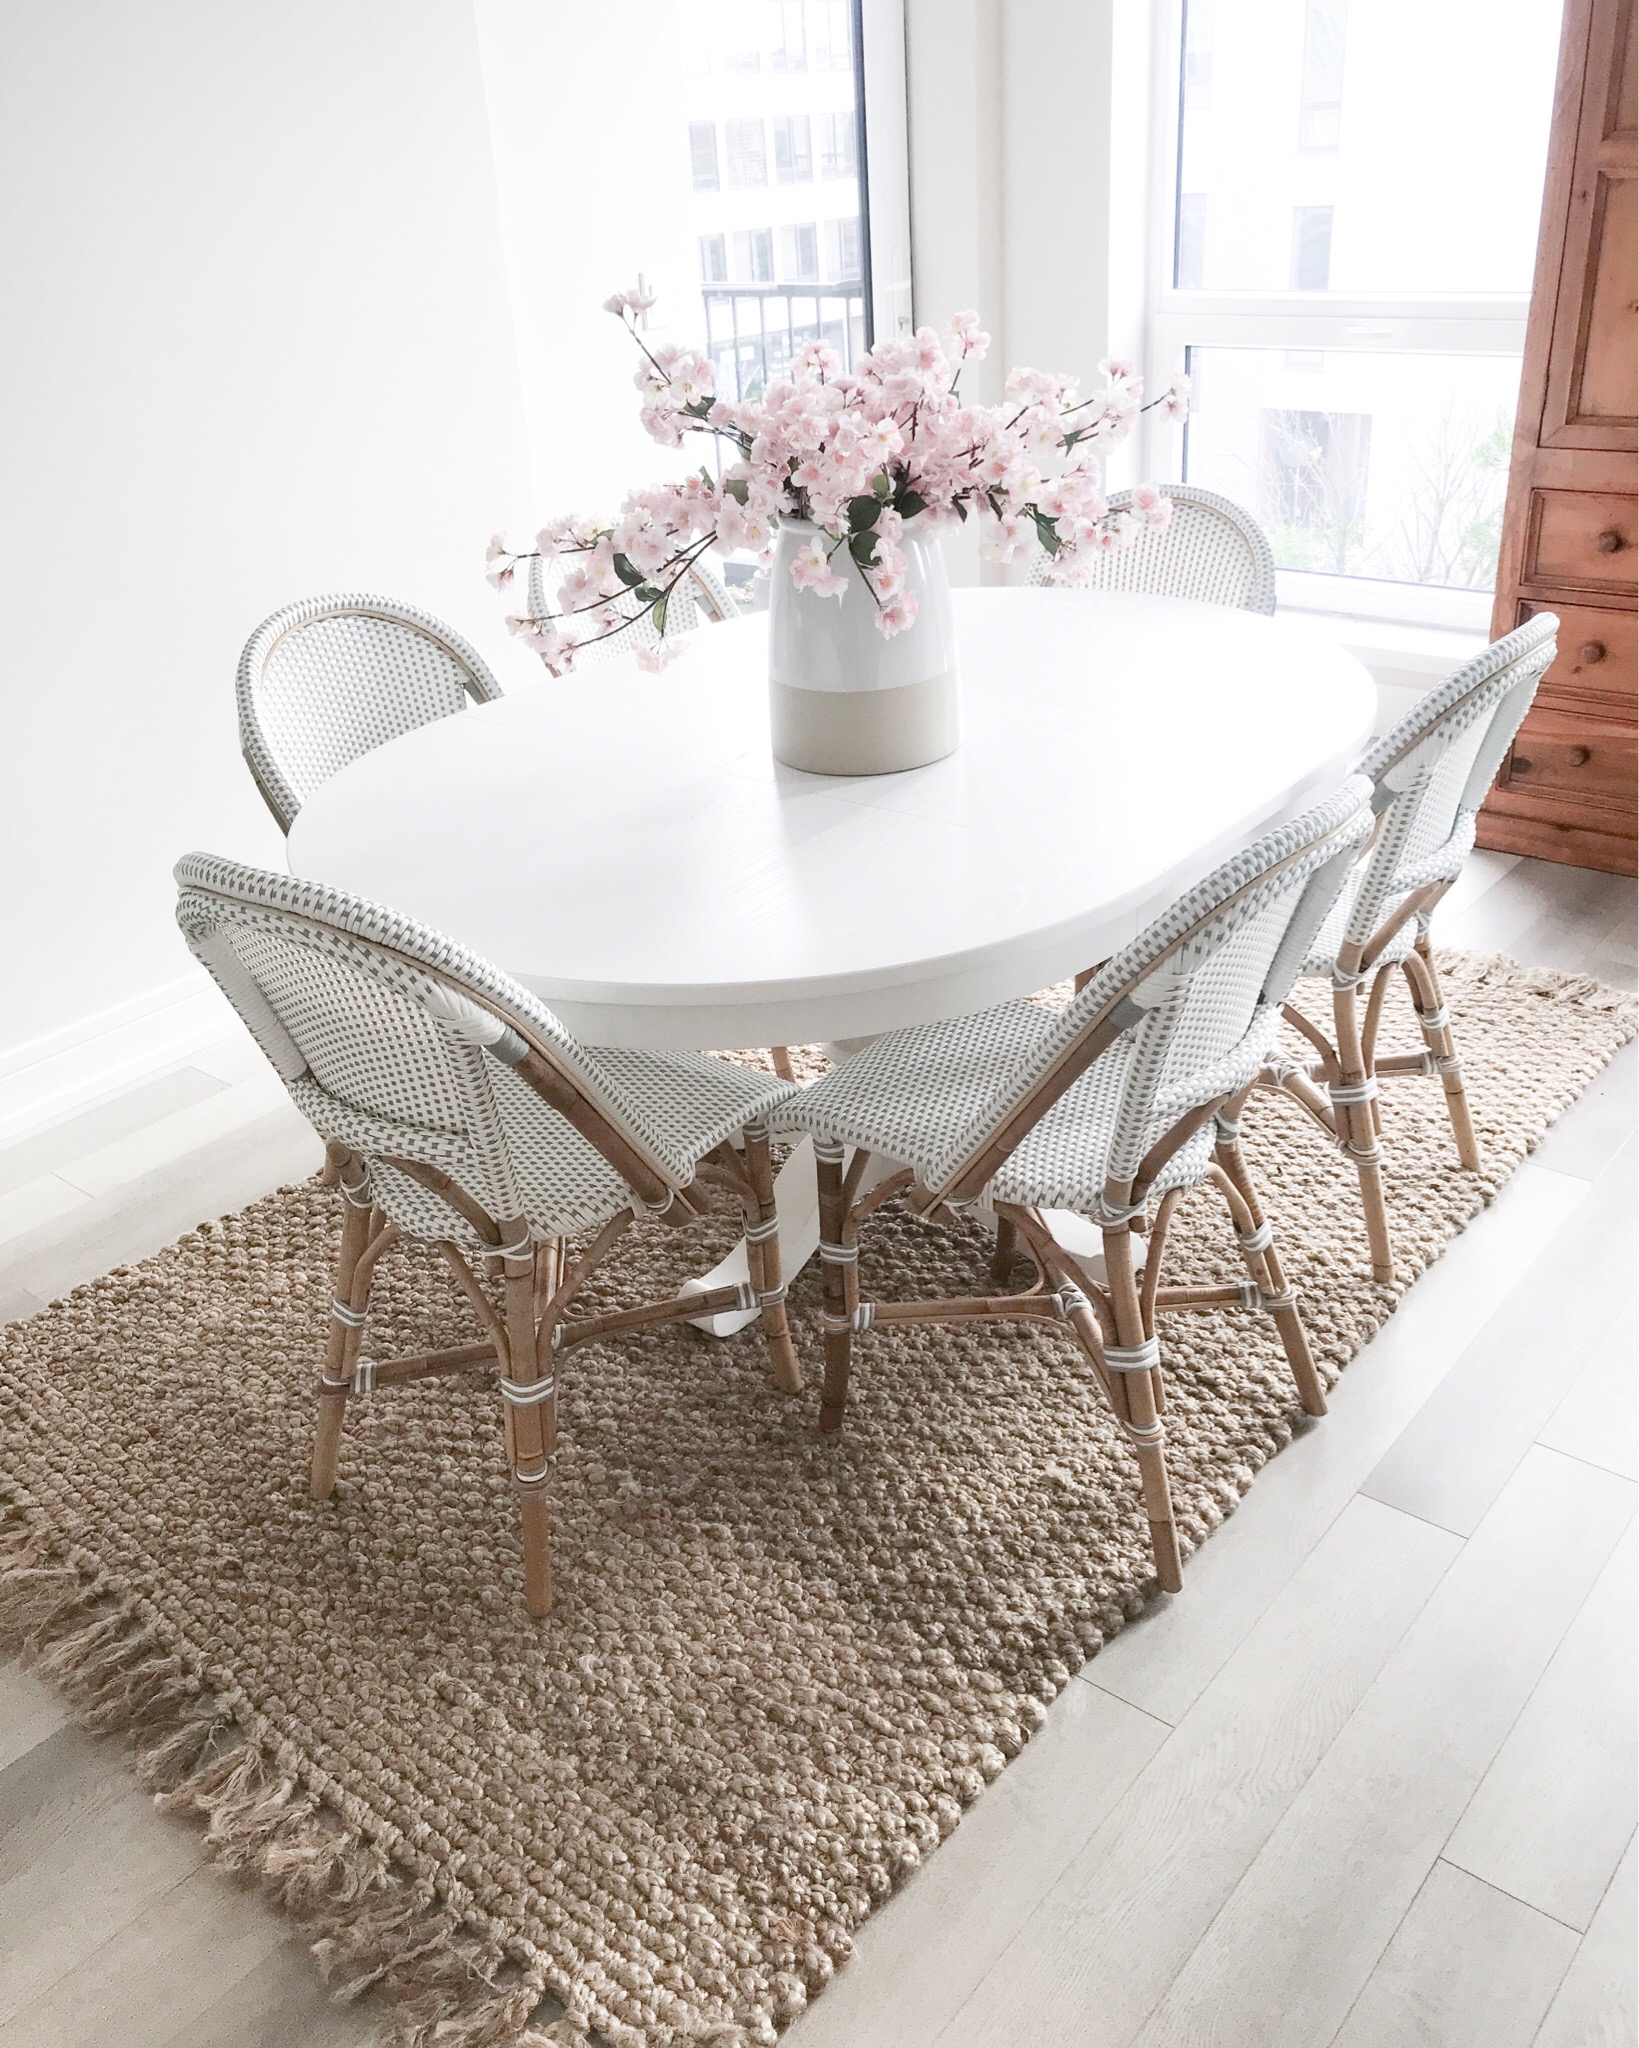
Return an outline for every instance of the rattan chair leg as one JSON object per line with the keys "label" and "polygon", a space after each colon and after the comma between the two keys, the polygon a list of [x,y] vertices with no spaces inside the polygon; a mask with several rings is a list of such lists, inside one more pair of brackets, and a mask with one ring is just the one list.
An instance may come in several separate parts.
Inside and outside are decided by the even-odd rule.
{"label": "rattan chair leg", "polygon": [[[1215,1147],[1215,1160],[1239,1197],[1240,1214],[1235,1203],[1229,1203],[1231,1216],[1250,1279],[1258,1289],[1274,1321],[1305,1413],[1316,1418],[1327,1413],[1327,1401],[1293,1291],[1288,1287],[1275,1245],[1238,1141],[1220,1136]],[[1255,1242],[1269,1234],[1261,1246]]]}
{"label": "rattan chair leg", "polygon": [[[1151,1373],[1147,1370],[1112,1371],[1113,1408],[1137,1455],[1158,1578],[1163,1591],[1176,1592],[1182,1590],[1182,1564],[1164,1449],[1164,1429],[1157,1412]],[[1107,1281],[1118,1346],[1140,1351],[1145,1343],[1145,1329],[1133,1259],[1133,1235],[1126,1227],[1103,1231]]]}
{"label": "rattan chair leg", "polygon": [[844,1241],[846,1210],[841,1146],[815,1142],[819,1206],[823,1295],[824,1367],[819,1426],[822,1433],[834,1433],[842,1426],[851,1365],[852,1311],[849,1300],[848,1275],[851,1261]]}
{"label": "rattan chair leg", "polygon": [[775,1073],[780,1079],[793,1084],[796,1079],[788,1047],[776,1045],[770,1048],[770,1056]]}
{"label": "rattan chair leg", "polygon": [[[556,1395],[551,1352],[542,1358],[545,1343],[535,1315],[536,1265],[532,1253],[504,1261],[508,1363],[502,1386],[508,1423],[506,1438],[514,1485],[519,1497],[526,1608],[534,1618],[549,1613],[553,1599],[549,1547],[549,1510],[546,1488],[556,1450]],[[508,1242],[515,1242],[527,1227],[519,1220],[505,1226]]]}
{"label": "rattan chair leg", "polygon": [[1415,953],[1403,963],[1429,1054],[1433,1058],[1443,1089],[1461,1166],[1466,1171],[1479,1172],[1482,1162],[1469,1108],[1460,1061],[1427,930],[1418,932]]}
{"label": "rattan chair leg", "polygon": [[1018,1234],[1016,1224],[1004,1217],[998,1217],[995,1243],[989,1267],[991,1281],[998,1287],[1005,1286],[1010,1279],[1018,1254]]}
{"label": "rattan chair leg", "polygon": [[[327,1499],[334,1489],[338,1466],[341,1436],[362,1329],[351,1319],[354,1284],[360,1260],[370,1240],[372,1213],[368,1205],[348,1198],[345,1202],[342,1241],[335,1274],[332,1308],[315,1430],[310,1481],[311,1496],[315,1501]],[[364,1177],[355,1160],[334,1160],[339,1176],[350,1172],[360,1187]]]}
{"label": "rattan chair leg", "polygon": [[1393,1253],[1382,1181],[1381,1155],[1371,1108],[1377,1081],[1367,1070],[1362,1047],[1356,987],[1334,987],[1334,1018],[1340,1079],[1330,1087],[1338,1140],[1357,1170],[1374,1280],[1390,1284],[1394,1278]]}
{"label": "rattan chair leg", "polygon": [[786,1392],[800,1392],[805,1384],[789,1325],[769,1136],[766,1129],[754,1125],[745,1131],[745,1164],[753,1195],[746,1204],[748,1265],[751,1282],[758,1294],[763,1333],[775,1382]]}

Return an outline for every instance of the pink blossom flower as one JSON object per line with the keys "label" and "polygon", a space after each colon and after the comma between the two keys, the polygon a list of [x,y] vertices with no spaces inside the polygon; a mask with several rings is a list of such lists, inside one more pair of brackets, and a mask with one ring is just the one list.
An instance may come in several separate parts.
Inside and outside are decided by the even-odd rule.
{"label": "pink blossom flower", "polygon": [[502,535],[498,533],[491,536],[486,552],[486,579],[494,589],[500,590],[509,586],[513,581],[518,559],[506,546]]}
{"label": "pink blossom flower", "polygon": [[917,615],[918,601],[914,595],[908,592],[902,592],[890,601],[884,604],[878,614],[877,621],[878,630],[886,637],[892,637],[912,625]]}
{"label": "pink blossom flower", "polygon": [[1163,418],[1170,421],[1181,421],[1187,416],[1192,383],[1188,376],[1181,373],[1174,377],[1160,400],[1158,408]]}
{"label": "pink blossom flower", "polygon": [[1098,362],[1098,370],[1112,382],[1130,382],[1137,376],[1136,365],[1122,357],[1109,357]]}
{"label": "pink blossom flower", "polygon": [[637,648],[635,657],[637,667],[645,673],[658,673],[681,655],[685,650],[680,642],[662,639],[658,645],[652,646],[642,645]]}
{"label": "pink blossom flower", "polygon": [[824,542],[817,537],[804,545],[793,558],[790,570],[791,580],[797,589],[810,591],[819,596],[836,596],[840,601],[845,597],[847,588],[846,579],[833,570]]}

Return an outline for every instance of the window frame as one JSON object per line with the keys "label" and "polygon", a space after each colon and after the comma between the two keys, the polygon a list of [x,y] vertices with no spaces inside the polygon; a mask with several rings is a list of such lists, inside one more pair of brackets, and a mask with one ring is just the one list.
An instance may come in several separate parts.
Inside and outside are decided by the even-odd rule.
{"label": "window frame", "polygon": [[[1149,221],[1151,287],[1145,324],[1145,375],[1151,391],[1162,390],[1193,350],[1228,348],[1399,354],[1523,355],[1530,293],[1367,296],[1346,298],[1313,289],[1274,293],[1179,290],[1173,283],[1181,178],[1185,0],[1169,0],[1156,10],[1152,52],[1152,134]],[[1400,624],[1454,626],[1488,631],[1494,592],[1408,584],[1317,572],[1279,570],[1276,589],[1282,606]],[[1144,474],[1181,481],[1188,435],[1177,435],[1153,414],[1146,415],[1140,451]]]}

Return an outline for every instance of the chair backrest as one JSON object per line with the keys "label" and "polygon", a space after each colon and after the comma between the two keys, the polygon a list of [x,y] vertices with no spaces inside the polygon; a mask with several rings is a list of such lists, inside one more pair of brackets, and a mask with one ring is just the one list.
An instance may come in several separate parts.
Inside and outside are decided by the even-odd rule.
{"label": "chair backrest", "polygon": [[243,650],[236,682],[241,751],[266,801],[285,831],[312,791],[354,759],[399,734],[503,693],[478,653],[456,631],[429,614],[387,597],[347,594],[312,598],[284,608],[259,625]]}
{"label": "chair backrest", "polygon": [[[668,599],[666,639],[706,623],[719,623],[737,615],[737,609],[722,580],[704,561],[694,562],[678,582]],[[640,647],[657,648],[662,637],[648,612],[631,626],[614,637],[591,640],[576,651],[576,666],[584,666]],[[549,608],[549,601],[562,579],[562,569],[556,561],[547,566],[538,555],[530,558],[527,575],[527,593],[530,616],[539,617]]]}
{"label": "chair backrest", "polygon": [[1463,665],[1368,751],[1358,768],[1373,784],[1373,807],[1382,820],[1356,890],[1344,942],[1363,946],[1413,891],[1455,877],[1473,846],[1478,812],[1556,650],[1558,616],[1543,611]]}
{"label": "chair backrest", "polygon": [[1259,839],[1216,869],[1100,968],[959,1140],[937,1173],[937,1191],[960,1200],[977,1195],[1003,1160],[1094,1062],[1124,1039],[1131,1040],[1120,1074],[1108,1171],[1112,1182],[1130,1182],[1159,1136],[1203,1106],[1238,1092],[1254,1079],[1268,1053],[1280,1010],[1370,831],[1369,784],[1357,774],[1323,802]]}
{"label": "chair backrest", "polygon": [[[1172,502],[1172,517],[1163,533],[1142,533],[1131,546],[1111,548],[1094,558],[1078,578],[1078,587],[1124,590],[1185,597],[1272,615],[1276,608],[1275,566],[1267,539],[1251,515],[1226,497],[1188,485],[1167,485],[1164,493]],[[1049,582],[1050,558],[1043,552],[1032,558],[1027,580],[1034,586]],[[1129,508],[1132,492],[1120,490],[1109,497],[1112,512]]]}
{"label": "chair backrest", "polygon": [[[588,1141],[645,1206],[661,1211],[693,1177],[692,1162],[667,1144],[661,1125],[665,1104],[640,1100],[643,1082],[613,1074],[524,989],[476,955],[412,920],[320,885],[194,853],[177,863],[178,921],[190,947],[220,985],[315,1128],[367,1157],[373,1186],[384,1160],[404,1159],[446,1175],[496,1222],[539,1211],[539,1199],[526,1209],[525,1189],[555,1185],[554,1162],[585,1161]],[[552,1220],[560,1230],[601,1222],[609,1211],[577,1214],[569,1185]],[[389,1166],[385,1184],[412,1206],[426,1198]]]}

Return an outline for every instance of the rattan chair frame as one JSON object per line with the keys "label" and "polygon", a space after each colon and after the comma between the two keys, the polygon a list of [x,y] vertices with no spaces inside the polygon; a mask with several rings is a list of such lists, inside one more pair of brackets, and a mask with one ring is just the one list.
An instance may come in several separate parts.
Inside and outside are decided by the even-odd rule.
{"label": "rattan chair frame", "polygon": [[[1132,547],[1110,549],[1087,564],[1076,587],[1135,590],[1226,603],[1203,558],[1202,542],[1220,546],[1228,538],[1233,552],[1244,553],[1243,586],[1231,607],[1273,616],[1277,603],[1275,565],[1268,538],[1252,515],[1231,499],[1204,488],[1180,484],[1164,487],[1174,510],[1164,533],[1141,535]],[[1026,580],[1032,587],[1049,583],[1051,559],[1040,550],[1031,557]],[[1132,490],[1112,492],[1108,502],[1112,514],[1131,510]]]}
{"label": "rattan chair frame", "polygon": [[[1240,1110],[1260,1070],[1286,992],[1370,829],[1366,783],[1353,777],[1336,795],[1222,866],[1105,966],[1067,1010],[1049,1063],[1033,1058],[956,1155],[934,1173],[895,1163],[870,1187],[871,1154],[860,1146],[851,1159],[804,1095],[778,1113],[779,1126],[805,1129],[814,1137],[819,1189],[824,1361],[820,1427],[830,1433],[842,1427],[855,1337],[879,1325],[1000,1318],[1051,1321],[1068,1327],[1137,1458],[1158,1582],[1169,1593],[1182,1587],[1182,1557],[1165,1455],[1158,1312],[1245,1308],[1273,1316],[1305,1413],[1320,1416],[1327,1406],[1302,1320],[1240,1146]],[[1159,1020],[1215,950],[1280,891],[1291,896],[1291,920],[1272,956],[1245,1040],[1227,1069],[1156,1137],[1141,1138],[1155,1096],[1123,1108],[1134,1128],[1123,1133],[1120,1119],[1101,1198],[1088,1216],[1101,1232],[1105,1263],[1102,1282],[1058,1245],[1042,1204],[998,1199],[994,1183],[1013,1153],[1075,1082],[1123,1037]],[[983,1296],[887,1303],[864,1300],[859,1277],[859,1229],[886,1201],[901,1194],[926,1219],[949,1221],[980,1204],[998,1220],[991,1283],[1004,1288],[1021,1250],[1036,1270],[1029,1288]],[[1219,1286],[1163,1286],[1160,1273],[1174,1211],[1187,1186],[1209,1180],[1226,1205],[1248,1280]],[[1148,1220],[1154,1184],[1182,1147],[1212,1124],[1211,1160],[1190,1179],[1166,1188]],[[1170,1043],[1163,1025],[1141,1054],[1158,1078]]]}
{"label": "rattan chair frame", "polygon": [[[1346,925],[1336,950],[1312,958],[1305,970],[1331,979],[1331,1036],[1295,1001],[1284,1015],[1314,1049],[1306,1063],[1277,1058],[1266,1069],[1259,1084],[1297,1101],[1356,1167],[1375,1281],[1390,1284],[1396,1272],[1383,1185],[1380,1080],[1422,1077],[1439,1079],[1461,1169],[1477,1173],[1482,1167],[1457,1044],[1433,952],[1431,922],[1435,908],[1459,876],[1473,846],[1478,812],[1556,651],[1557,618],[1543,611],[1460,667],[1364,756],[1358,770],[1372,781],[1377,827],[1362,860]],[[1376,1050],[1384,1009],[1397,972],[1404,978],[1425,1044],[1420,1054],[1380,1056]],[[1449,798],[1452,769],[1464,775],[1449,822],[1432,807]],[[1444,838],[1429,846],[1430,826]]]}
{"label": "rattan chair frame", "polygon": [[[323,685],[316,682],[307,706],[308,735],[325,734],[331,739],[324,774],[305,782],[280,743],[267,703],[270,670],[288,641],[329,621],[357,619],[380,622],[405,637],[408,646],[418,639],[430,645],[449,666],[468,699],[482,703],[501,697],[501,686],[476,650],[448,624],[416,607],[379,595],[351,593],[315,596],[284,607],[258,625],[243,649],[235,682],[241,753],[269,810],[285,833],[311,791],[364,750],[328,724],[332,713]],[[408,692],[384,682],[378,697],[382,716],[371,746],[460,708],[460,700],[432,705],[415,701]]]}
{"label": "rattan chair frame", "polygon": [[[315,1501],[327,1499],[335,1486],[344,1422],[351,1403],[384,1388],[446,1373],[485,1369],[498,1373],[508,1462],[519,1503],[527,1610],[543,1616],[552,1605],[547,1492],[557,1441],[557,1359],[581,1345],[632,1330],[737,1311],[758,1310],[776,1384],[800,1392],[802,1378],[787,1319],[767,1109],[793,1091],[771,1081],[765,1103],[729,1136],[704,1145],[688,1170],[661,1152],[598,1070],[596,1053],[576,1046],[555,1019],[507,977],[437,933],[342,893],[198,854],[178,863],[178,924],[327,1144],[327,1174],[345,1202],[330,1321],[320,1378],[310,1486]],[[508,1071],[591,1145],[630,1192],[574,1256],[568,1230],[539,1231],[522,1212],[503,1214],[418,1146],[395,1152],[388,1122],[336,1099],[317,1081],[275,1001],[223,939],[223,925],[244,925],[308,947],[423,1007],[464,1063],[473,1100],[489,1106],[495,1128],[486,1134],[501,1183],[520,1184],[488,1083],[490,1060]],[[683,1225],[716,1207],[723,1194],[741,1208],[750,1280],[595,1315],[573,1315],[575,1301],[634,1222]],[[473,1344],[375,1361],[361,1358],[374,1274],[384,1253],[405,1236],[436,1244],[474,1311],[482,1336]],[[432,1235],[392,1212],[394,1174],[432,1197],[450,1226]],[[357,1142],[360,1121],[377,1125],[386,1139],[380,1150]],[[395,1048],[375,1043],[371,1062],[390,1069]],[[483,1277],[500,1281],[500,1307],[491,1300]]]}

